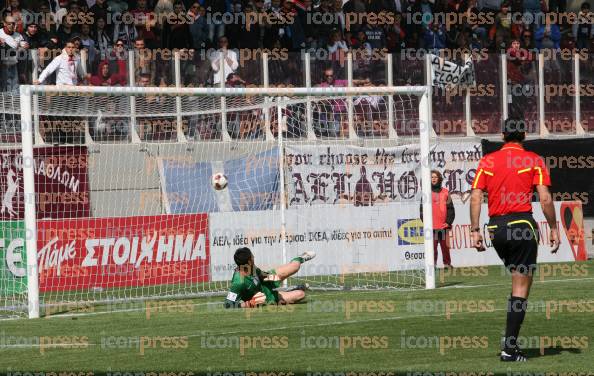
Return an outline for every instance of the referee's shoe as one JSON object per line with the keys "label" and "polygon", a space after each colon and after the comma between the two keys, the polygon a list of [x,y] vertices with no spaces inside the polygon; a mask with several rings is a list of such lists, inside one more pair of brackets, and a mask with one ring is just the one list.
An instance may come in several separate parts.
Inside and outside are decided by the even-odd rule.
{"label": "referee's shoe", "polygon": [[527,362],[527,357],[517,348],[513,350],[502,350],[500,356],[500,360],[506,362]]}

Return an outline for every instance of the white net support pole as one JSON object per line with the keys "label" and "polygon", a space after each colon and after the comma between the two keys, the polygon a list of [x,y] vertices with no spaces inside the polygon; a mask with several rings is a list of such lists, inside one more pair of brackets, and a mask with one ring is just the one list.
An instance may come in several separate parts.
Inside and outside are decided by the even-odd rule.
{"label": "white net support pole", "polygon": [[29,318],[39,318],[40,314],[39,305],[39,277],[37,259],[37,235],[35,201],[34,172],[33,137],[32,110],[32,92],[25,86],[21,86],[21,122],[23,177],[24,182],[25,242],[27,262],[27,282],[28,304],[28,314]]}
{"label": "white net support pole", "polygon": [[[284,162],[285,158],[284,154],[283,131],[284,126],[282,108],[283,110],[282,97],[277,97],[277,121],[278,125],[277,132],[279,163],[279,188],[281,227],[281,238],[282,260],[283,265],[287,263],[286,234],[286,192],[284,168]],[[286,279],[283,282],[283,287],[287,287],[288,283]]]}
{"label": "white net support pole", "polygon": [[539,129],[539,133],[541,137],[545,137],[549,135],[549,132],[546,126],[545,117],[545,95],[544,88],[545,90],[544,77],[544,63],[545,61],[543,52],[541,51],[538,55],[538,111]]}
{"label": "white net support pole", "polygon": [[[313,127],[313,121],[312,102],[310,97],[308,97],[306,103],[306,112],[307,140],[315,140],[316,136]],[[304,63],[305,85],[308,89],[312,87],[311,80],[311,67],[310,54],[305,52],[304,57]]]}
{"label": "white net support pole", "polygon": [[[348,127],[349,139],[353,140],[358,138],[354,126],[354,107],[352,95],[347,98],[347,105]],[[353,88],[353,57],[351,51],[347,55],[347,70],[348,86]],[[339,127],[342,127],[342,124],[339,124]]]}
{"label": "white net support pole", "polygon": [[507,54],[500,54],[501,89],[500,96],[501,94],[502,108],[502,120],[506,120],[508,117],[508,93],[507,70]]}
{"label": "white net support pole", "polygon": [[[182,100],[181,96],[176,96],[176,136],[178,142],[187,142],[186,138],[183,131],[182,108]],[[181,71],[180,52],[176,51],[174,55],[174,64],[175,84],[176,88],[181,88]]]}
{"label": "white net support pole", "polygon": [[[132,143],[140,143],[141,141],[137,131],[136,124],[136,99],[134,96],[130,96],[130,131],[131,139]],[[129,87],[135,87],[135,68],[134,51],[129,51],[128,56]]]}
{"label": "white net support pole", "polygon": [[[45,144],[39,130],[39,99],[37,94],[33,94],[33,108],[34,114],[33,118],[34,126],[34,141],[36,145],[40,145]],[[33,63],[32,78],[35,82],[38,78],[39,73],[38,69],[39,65],[39,50],[37,49],[32,50],[32,59]]]}
{"label": "white net support pole", "polygon": [[581,102],[580,79],[580,55],[576,52],[574,55],[574,80],[575,94],[574,98],[575,120],[576,135],[584,135],[585,131],[582,125],[581,118]]}
{"label": "white net support pole", "polygon": [[432,81],[431,68],[431,60],[427,54],[426,59],[427,89],[420,99],[419,110],[419,121],[421,164],[422,196],[423,224],[425,260],[425,285],[426,289],[435,289],[435,265],[433,245],[433,235],[431,177],[431,161],[429,156],[430,148],[430,134],[433,129],[432,124],[432,111],[431,102],[432,92],[431,85]]}
{"label": "white net support pole", "polygon": [[[472,121],[471,100],[471,96],[470,89],[468,86],[465,90],[464,112],[465,116],[466,130],[466,137],[474,137],[475,135],[474,131],[472,127]],[[472,56],[468,55],[470,54],[465,53],[464,57],[465,61]]]}
{"label": "white net support pole", "polygon": [[[394,112],[394,106],[395,102],[394,99],[394,95],[388,95],[388,138],[393,139],[399,138],[398,137],[394,124],[395,119]],[[386,66],[387,86],[393,86],[393,54],[386,54]]]}
{"label": "white net support pole", "polygon": [[[221,117],[220,119],[221,123],[221,127],[222,137],[223,141],[230,141],[231,137],[228,131],[227,124],[227,110],[226,97],[222,95],[220,99],[221,107]],[[219,63],[219,72],[215,73],[218,74],[220,79],[220,89],[225,90],[225,80],[226,76],[225,71],[225,65],[224,56],[221,56]]]}
{"label": "white net support pole", "polygon": [[[264,107],[264,117],[265,137],[267,141],[273,141],[274,137],[271,130],[271,121],[270,117],[271,111],[270,104],[271,100],[269,96],[266,96],[264,99],[265,106]],[[269,84],[268,54],[263,52],[262,57],[262,64],[263,86],[264,88],[268,88],[270,83]]]}

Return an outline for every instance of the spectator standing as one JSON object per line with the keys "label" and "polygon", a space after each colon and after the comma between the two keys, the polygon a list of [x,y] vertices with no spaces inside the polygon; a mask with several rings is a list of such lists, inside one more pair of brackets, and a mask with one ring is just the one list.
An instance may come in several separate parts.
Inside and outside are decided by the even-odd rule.
{"label": "spectator standing", "polygon": [[594,38],[594,25],[588,20],[588,16],[590,13],[590,5],[587,1],[581,4],[580,11],[578,15],[578,21],[572,25],[572,34],[576,44],[576,49],[588,49],[591,43]]}
{"label": "spectator standing", "polygon": [[156,35],[153,30],[156,23],[154,16],[148,8],[147,5],[147,0],[137,0],[137,8],[131,11],[132,15],[134,18],[136,28],[138,36],[143,39],[146,43],[148,48],[157,48],[157,40]]}
{"label": "spectator standing", "polygon": [[99,59],[103,60],[108,58],[113,42],[112,38],[108,32],[106,28],[106,19],[101,18],[96,20],[94,33],[93,38],[96,43],[96,47],[98,50],[100,56]]}
{"label": "spectator standing", "polygon": [[495,20],[495,40],[496,48],[500,49],[504,49],[508,45],[512,38],[512,15],[509,11],[509,4],[504,2],[501,6],[500,12],[496,15]]}
{"label": "spectator standing", "polygon": [[0,31],[0,40],[3,45],[4,43],[4,55],[1,62],[4,73],[4,79],[2,83],[3,91],[15,91],[18,89],[19,79],[18,67],[19,57],[23,50],[26,50],[30,47],[21,34],[15,31],[16,27],[16,19],[12,16],[6,16],[4,19],[4,27]]}
{"label": "spectator standing", "polygon": [[[451,198],[447,189],[442,187],[443,177],[441,173],[436,170],[432,170],[431,175],[432,205],[434,256],[434,263],[437,264],[438,246],[441,246],[443,266],[447,268],[452,268],[449,243],[449,233],[455,218],[455,209]],[[423,219],[422,208],[421,206],[421,220]]]}
{"label": "spectator standing", "polygon": [[76,53],[75,43],[69,40],[63,50],[62,54],[53,59],[51,63],[44,69],[40,75],[38,80],[34,81],[34,84],[43,84],[51,74],[56,73],[56,85],[79,85],[79,80],[85,78],[85,77],[80,58]]}
{"label": "spectator standing", "polygon": [[192,41],[192,47],[196,50],[202,49],[206,47],[206,43],[208,39],[208,26],[206,22],[205,9],[197,1],[192,4],[188,13],[189,18],[193,21],[189,26],[189,30],[191,35]]}
{"label": "spectator standing", "polygon": [[[239,66],[237,53],[235,51],[228,49],[228,45],[229,45],[227,37],[223,36],[219,39],[219,49],[210,56],[211,63],[211,67],[214,72],[213,81],[213,85],[219,85],[221,81],[226,79],[229,74],[235,73]],[[221,71],[221,61],[223,62],[224,72]]]}
{"label": "spectator standing", "polygon": [[122,15],[116,14],[115,21],[113,27],[113,40],[120,40],[124,42],[125,49],[129,50],[133,48],[134,42],[138,37],[137,29],[136,29],[135,25],[124,21],[129,18],[130,14],[126,12]]}
{"label": "spectator standing", "polygon": [[34,17],[33,13],[26,9],[22,8],[19,0],[11,0],[7,2],[10,5],[0,11],[0,15],[5,16],[9,15],[13,17],[15,21],[15,31],[20,34],[24,34],[26,30],[26,26],[30,23],[34,22]]}
{"label": "spectator standing", "polygon": [[426,28],[424,35],[424,40],[425,48],[430,51],[436,53],[440,50],[446,48],[447,37],[445,29],[438,21],[436,18],[435,20],[430,26]]}

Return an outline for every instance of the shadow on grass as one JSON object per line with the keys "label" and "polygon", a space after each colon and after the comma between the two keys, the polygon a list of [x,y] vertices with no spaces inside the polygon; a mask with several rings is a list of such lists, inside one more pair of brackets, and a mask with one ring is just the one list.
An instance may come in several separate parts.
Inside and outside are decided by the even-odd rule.
{"label": "shadow on grass", "polygon": [[534,358],[559,355],[564,352],[575,354],[579,354],[582,352],[580,348],[571,348],[553,347],[551,348],[543,348],[545,349],[537,348],[531,348],[522,350],[529,359]]}

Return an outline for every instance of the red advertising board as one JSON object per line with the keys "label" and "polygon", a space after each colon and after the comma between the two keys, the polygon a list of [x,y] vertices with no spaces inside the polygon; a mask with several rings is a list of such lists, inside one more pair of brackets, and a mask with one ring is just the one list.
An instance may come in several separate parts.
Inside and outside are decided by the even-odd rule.
{"label": "red advertising board", "polygon": [[136,217],[58,220],[42,220],[38,222],[38,254],[40,291],[57,291],[120,287],[206,282],[210,279],[210,256],[208,234],[208,214],[188,214],[182,215],[141,216]]}
{"label": "red advertising board", "polygon": [[[61,146],[59,147],[43,147],[34,149],[34,172],[36,199],[36,211],[38,219],[47,218],[71,218],[88,217],[90,213],[90,203],[88,181],[88,155],[86,146]],[[22,150],[18,149],[1,149],[0,154],[0,192],[1,196],[0,209],[0,220],[16,220],[24,218],[24,203],[23,166]]]}

